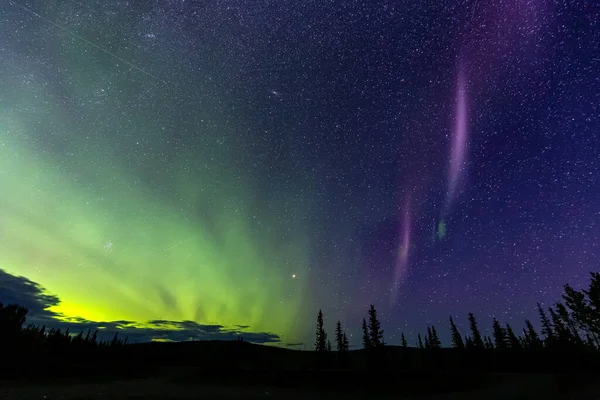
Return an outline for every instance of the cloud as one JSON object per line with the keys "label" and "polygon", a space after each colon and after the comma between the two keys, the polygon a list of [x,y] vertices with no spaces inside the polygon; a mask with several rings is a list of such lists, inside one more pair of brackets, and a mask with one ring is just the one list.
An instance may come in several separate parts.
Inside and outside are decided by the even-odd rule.
{"label": "cloud", "polygon": [[57,317],[58,315],[47,310],[47,308],[58,305],[60,301],[58,297],[53,295],[47,294],[39,284],[21,276],[14,276],[0,269],[0,302],[7,304],[15,303],[20,305],[29,309],[30,315],[40,315],[44,314],[48,317]]}
{"label": "cloud", "polygon": [[153,340],[174,341],[201,340],[234,340],[241,334],[246,342],[260,343],[280,343],[280,338],[276,334],[264,332],[248,332],[249,325],[235,325],[229,328],[221,325],[205,325],[190,321],[153,320],[145,322],[125,321],[92,321],[77,317],[69,317],[53,312],[47,309],[59,304],[60,300],[57,296],[47,293],[43,287],[25,277],[12,275],[0,269],[0,302],[4,304],[18,304],[28,309],[27,322],[39,325],[45,325],[49,328],[69,329],[71,332],[75,332],[99,329],[99,338],[106,339],[112,337],[116,331],[123,337],[127,337],[130,342],[144,342]]}

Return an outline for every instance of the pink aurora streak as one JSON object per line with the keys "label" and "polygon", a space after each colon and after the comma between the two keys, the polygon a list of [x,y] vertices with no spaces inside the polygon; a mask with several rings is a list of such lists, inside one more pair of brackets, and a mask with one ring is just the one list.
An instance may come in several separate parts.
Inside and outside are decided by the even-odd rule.
{"label": "pink aurora streak", "polygon": [[457,81],[456,106],[455,125],[452,137],[449,177],[446,208],[449,208],[451,203],[455,197],[458,184],[461,177],[461,172],[464,168],[465,164],[465,158],[467,143],[467,120],[466,93],[464,73],[462,68],[460,68]]}
{"label": "pink aurora streak", "polygon": [[404,213],[402,223],[402,236],[398,248],[392,288],[392,303],[396,303],[398,288],[399,284],[404,280],[408,271],[408,266],[411,230],[410,205],[410,201],[406,201],[404,207]]}

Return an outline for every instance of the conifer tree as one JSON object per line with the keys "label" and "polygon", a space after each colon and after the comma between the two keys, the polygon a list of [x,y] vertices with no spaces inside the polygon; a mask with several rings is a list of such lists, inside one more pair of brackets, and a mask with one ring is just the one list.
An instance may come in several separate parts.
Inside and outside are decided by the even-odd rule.
{"label": "conifer tree", "polygon": [[579,333],[576,321],[574,319],[570,314],[563,303],[559,302],[556,305],[556,312],[558,317],[562,322],[565,327],[568,331],[568,334],[573,344],[580,346],[582,346],[584,343]]}
{"label": "conifer tree", "polygon": [[493,326],[494,348],[501,350],[508,348],[507,339],[507,335],[505,329],[500,325],[499,321],[495,318],[493,318]]}
{"label": "conifer tree", "polygon": [[526,328],[523,328],[523,334],[521,342],[522,342],[522,346],[525,348],[531,348],[530,344],[531,340]]}
{"label": "conifer tree", "polygon": [[332,348],[330,340],[329,339],[327,340],[326,351],[331,352],[332,350]]}
{"label": "conifer tree", "polygon": [[529,320],[525,320],[526,328],[524,328],[525,342],[525,347],[529,349],[540,349],[542,346],[542,342],[539,337],[532,324]]}
{"label": "conifer tree", "polygon": [[598,319],[595,314],[597,314],[597,310],[594,310],[586,297],[586,291],[577,291],[567,284],[564,286],[565,292],[562,297],[565,301],[567,307],[572,311],[573,319],[577,324],[578,328],[579,328],[594,335],[596,330],[595,327]]}
{"label": "conifer tree", "polygon": [[530,348],[529,345],[529,341],[525,330],[523,330],[524,334],[524,336],[519,336],[518,338],[521,350],[522,349],[526,349]]}
{"label": "conifer tree", "polygon": [[327,347],[327,335],[324,329],[324,320],[323,315],[321,310],[319,310],[317,321],[316,336],[315,347],[315,351],[322,352],[326,351]]}
{"label": "conifer tree", "polygon": [[587,295],[592,306],[596,307],[600,306],[600,273],[596,272],[590,272],[591,280],[590,284],[589,289],[585,291],[586,295]]}
{"label": "conifer tree", "polygon": [[478,349],[484,349],[484,345],[481,334],[480,334],[477,323],[476,318],[475,318],[473,313],[469,313],[469,318],[468,316],[470,327],[471,332],[471,336],[473,343],[473,348]]}
{"label": "conifer tree", "polygon": [[404,333],[401,333],[401,347],[403,348],[407,348],[407,341],[406,341]]}
{"label": "conifer tree", "polygon": [[83,330],[74,338],[73,342],[79,344],[83,341]]}
{"label": "conifer tree", "polygon": [[568,328],[552,307],[549,307],[548,309],[554,330],[556,340],[556,344],[562,347],[570,347],[574,343],[574,339],[571,333]]}
{"label": "conifer tree", "polygon": [[428,325],[427,330],[427,334],[425,337],[425,348],[428,349],[432,347],[431,344],[431,338],[432,334],[431,329]]}
{"label": "conifer tree", "polygon": [[465,335],[464,339],[465,347],[465,348],[469,349],[473,349],[474,347],[474,343],[470,335]]}
{"label": "conifer tree", "polygon": [[346,334],[344,331],[343,336],[343,346],[344,352],[350,351],[349,350],[349,342]]}
{"label": "conifer tree", "polygon": [[384,331],[381,328],[380,323],[377,317],[377,312],[374,305],[370,305],[368,313],[369,317],[369,335],[371,346],[377,348],[382,347],[384,343],[383,340],[383,335]]}
{"label": "conifer tree", "polygon": [[591,349],[595,350],[597,349],[595,344],[590,334],[588,333],[586,333],[586,339],[585,343],[588,348]]}
{"label": "conifer tree", "polygon": [[21,332],[26,321],[26,317],[29,311],[27,308],[14,304],[9,304],[5,306],[0,302],[0,337],[4,340],[14,340]]}
{"label": "conifer tree", "polygon": [[344,333],[342,329],[342,326],[340,321],[338,321],[336,325],[336,329],[335,333],[336,337],[336,341],[337,351],[341,352],[345,351],[344,340]]}
{"label": "conifer tree", "polygon": [[566,305],[572,312],[572,318],[576,323],[578,328],[590,335],[594,342],[596,348],[600,348],[600,274],[592,271],[589,289],[585,290],[577,291],[567,284],[564,286],[565,292],[563,295]]}
{"label": "conifer tree", "polygon": [[537,306],[541,324],[542,328],[541,332],[545,337],[546,344],[549,345],[553,344],[555,341],[555,336],[553,328],[544,310],[538,302]]}
{"label": "conifer tree", "polygon": [[521,342],[514,332],[509,324],[507,322],[505,330],[507,337],[507,341],[510,348],[514,350],[521,349],[522,347]]}
{"label": "conifer tree", "polygon": [[425,348],[424,347],[421,335],[420,334],[419,332],[418,334],[417,347],[421,349]]}
{"label": "conifer tree", "polygon": [[452,346],[455,348],[459,349],[463,349],[465,346],[461,335],[458,329],[454,323],[452,317],[450,317],[451,330],[452,338]]}
{"label": "conifer tree", "polygon": [[591,275],[591,281],[588,289],[583,291],[587,297],[588,301],[588,306],[587,310],[588,314],[588,328],[592,334],[594,334],[597,338],[600,333],[600,273],[592,272]]}
{"label": "conifer tree", "polygon": [[370,338],[368,328],[365,320],[364,317],[362,323],[363,339],[362,337],[363,343],[363,348],[368,349],[372,348],[372,344]]}
{"label": "conifer tree", "polygon": [[494,344],[489,336],[485,336],[484,339],[484,348],[487,350],[493,350],[494,348]]}
{"label": "conifer tree", "polygon": [[441,348],[441,342],[437,333],[435,326],[432,325],[431,328],[431,333],[430,344],[431,348],[433,348],[437,349]]}

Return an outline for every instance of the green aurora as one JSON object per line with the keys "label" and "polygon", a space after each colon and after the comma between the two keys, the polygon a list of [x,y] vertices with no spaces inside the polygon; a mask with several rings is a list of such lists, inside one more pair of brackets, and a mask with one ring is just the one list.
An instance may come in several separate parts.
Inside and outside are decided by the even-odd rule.
{"label": "green aurora", "polygon": [[[169,185],[162,187],[163,196],[127,165],[127,154],[117,136],[109,133],[119,121],[108,124],[94,137],[81,135],[75,127],[59,123],[66,112],[49,96],[40,95],[41,88],[22,90],[18,99],[3,99],[0,113],[0,268],[11,274],[28,277],[62,299],[60,305],[51,310],[68,317],[78,317],[93,321],[126,320],[140,322],[159,319],[176,321],[191,320],[201,324],[242,325],[253,331],[271,332],[290,340],[300,337],[307,328],[306,319],[299,317],[308,306],[308,236],[302,225],[292,221],[310,211],[307,202],[293,204],[286,220],[272,217],[289,207],[290,201],[272,199],[271,214],[257,206],[260,200],[249,173],[245,175],[235,168],[216,168],[220,179],[198,173],[200,162],[190,166],[190,160],[156,160],[139,168],[154,168],[157,177],[167,168]],[[214,166],[234,166],[234,154],[244,150],[234,140],[228,150],[206,149],[206,159]],[[60,145],[54,148],[43,138],[30,133],[36,124],[61,137]],[[83,117],[90,125],[96,115],[91,111]]]}

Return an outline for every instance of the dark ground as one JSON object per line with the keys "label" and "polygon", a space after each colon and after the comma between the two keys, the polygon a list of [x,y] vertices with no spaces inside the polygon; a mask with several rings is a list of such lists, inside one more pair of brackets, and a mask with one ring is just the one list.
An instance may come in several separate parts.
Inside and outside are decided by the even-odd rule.
{"label": "dark ground", "polygon": [[415,394],[402,394],[402,379],[399,377],[397,394],[392,389],[386,393],[372,393],[367,390],[350,393],[345,390],[336,390],[332,388],[323,389],[303,387],[302,382],[298,381],[296,387],[284,387],[255,385],[200,384],[176,382],[167,374],[163,377],[88,383],[66,382],[57,384],[43,383],[10,384],[0,389],[0,399],[6,400],[53,399],[231,399],[241,398],[258,399],[392,399],[398,398],[432,400],[473,399],[600,399],[600,381],[590,382],[580,386],[561,387],[560,378],[548,375],[506,375],[499,377],[499,382],[485,389],[452,393],[423,395]]}
{"label": "dark ground", "polygon": [[[600,375],[584,369],[545,373],[500,373],[496,371],[483,371],[479,364],[469,367],[473,362],[452,351],[436,353],[434,360],[421,350],[411,349],[399,351],[404,357],[394,358],[386,368],[373,372],[363,368],[367,360],[360,351],[353,352],[346,368],[332,364],[315,369],[315,352],[303,352],[232,342],[190,342],[132,345],[116,352],[64,355],[60,357],[56,354],[31,355],[10,366],[0,360],[0,400],[17,399],[242,399],[399,399],[447,400],[458,399],[600,399]],[[461,357],[463,368],[452,368],[458,361],[452,358],[457,355]],[[399,352],[391,347],[390,352]]]}

